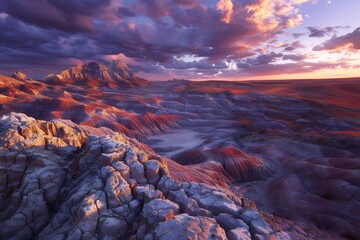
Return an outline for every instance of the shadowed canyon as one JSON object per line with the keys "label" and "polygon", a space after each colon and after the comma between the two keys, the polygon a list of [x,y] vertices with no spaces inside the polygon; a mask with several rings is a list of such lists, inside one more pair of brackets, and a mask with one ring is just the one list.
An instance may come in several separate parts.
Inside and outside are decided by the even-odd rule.
{"label": "shadowed canyon", "polygon": [[58,74],[52,74],[41,80],[34,80],[19,72],[10,76],[0,76],[0,179],[0,239],[272,239],[360,239],[360,79],[226,82],[222,81],[200,81],[174,80],[163,82],[148,81],[138,77],[121,61],[113,61],[108,67],[94,62],[68,69]]}

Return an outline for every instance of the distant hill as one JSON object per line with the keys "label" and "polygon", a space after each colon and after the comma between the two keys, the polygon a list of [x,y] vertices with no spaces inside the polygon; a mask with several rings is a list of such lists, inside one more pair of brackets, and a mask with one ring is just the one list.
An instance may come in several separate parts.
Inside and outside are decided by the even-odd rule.
{"label": "distant hill", "polygon": [[89,87],[103,87],[114,88],[128,86],[137,86],[146,84],[147,80],[138,77],[130,70],[126,64],[118,60],[114,60],[116,61],[112,61],[108,67],[103,65],[96,62],[90,62],[86,64],[81,66],[81,65],[67,69],[63,71],[59,74],[51,74],[47,76],[43,79],[46,83],[53,84],[66,84],[81,85]]}

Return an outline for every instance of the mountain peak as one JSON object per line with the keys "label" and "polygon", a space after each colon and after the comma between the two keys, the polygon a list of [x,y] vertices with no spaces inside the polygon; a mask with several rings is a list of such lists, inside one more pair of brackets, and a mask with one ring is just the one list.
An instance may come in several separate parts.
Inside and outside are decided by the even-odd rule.
{"label": "mountain peak", "polygon": [[92,69],[100,69],[102,65],[94,61],[92,62],[90,62],[82,66],[84,67],[82,68],[86,67]]}
{"label": "mountain peak", "polygon": [[116,73],[120,76],[126,79],[131,79],[135,77],[134,73],[132,72],[126,64],[127,63],[121,62],[123,61],[116,59],[118,60],[112,60],[109,65],[110,70]]}
{"label": "mountain peak", "polygon": [[129,69],[125,63],[119,60],[115,60],[110,63],[108,67],[101,64],[93,61],[88,63],[67,69],[63,71],[59,74],[45,77],[44,80],[49,82],[56,83],[69,83],[77,85],[84,85],[92,87],[108,87],[112,88],[118,86],[129,86],[143,84],[145,80],[141,80],[135,76],[135,74]]}
{"label": "mountain peak", "polygon": [[17,71],[15,72],[10,76],[13,78],[19,80],[25,80],[29,78],[26,76],[27,75],[21,72]]}
{"label": "mountain peak", "polygon": [[114,66],[124,67],[128,68],[127,64],[124,62],[118,59],[114,59],[116,60],[112,60],[109,65],[109,67]]}
{"label": "mountain peak", "polygon": [[96,62],[89,62],[81,67],[81,72],[84,76],[85,77],[90,78],[97,78],[101,79],[108,80],[114,76],[111,76],[111,72],[107,67]]}

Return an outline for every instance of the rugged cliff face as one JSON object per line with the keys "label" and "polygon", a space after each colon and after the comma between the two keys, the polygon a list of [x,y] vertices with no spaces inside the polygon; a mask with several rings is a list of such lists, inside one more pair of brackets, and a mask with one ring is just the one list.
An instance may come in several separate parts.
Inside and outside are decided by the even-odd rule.
{"label": "rugged cliff face", "polygon": [[2,147],[0,151],[1,181],[1,194],[0,235],[6,239],[65,239],[91,239],[95,238],[118,239],[135,237],[139,239],[252,239],[260,239],[265,236],[287,236],[282,232],[278,232],[269,224],[259,212],[254,209],[247,209],[241,199],[216,188],[193,182],[181,182],[172,178],[166,160],[157,155],[145,145],[105,128],[99,129],[79,126],[69,121],[60,120],[47,122],[38,121],[23,114],[12,113],[3,116],[0,121],[2,127],[0,136]]}

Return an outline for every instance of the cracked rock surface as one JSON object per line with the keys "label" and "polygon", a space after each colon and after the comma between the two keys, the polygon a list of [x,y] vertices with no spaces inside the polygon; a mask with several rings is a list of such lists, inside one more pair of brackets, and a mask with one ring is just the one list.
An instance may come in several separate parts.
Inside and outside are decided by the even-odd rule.
{"label": "cracked rock surface", "polygon": [[134,140],[105,128],[99,129],[79,126],[69,121],[38,121],[23,114],[11,113],[0,118],[1,129],[0,138],[1,143],[0,154],[0,239],[290,239],[287,233],[276,228],[256,209],[247,209],[240,198],[214,187],[194,182],[181,182],[171,177],[166,160],[155,154],[149,147]]}

